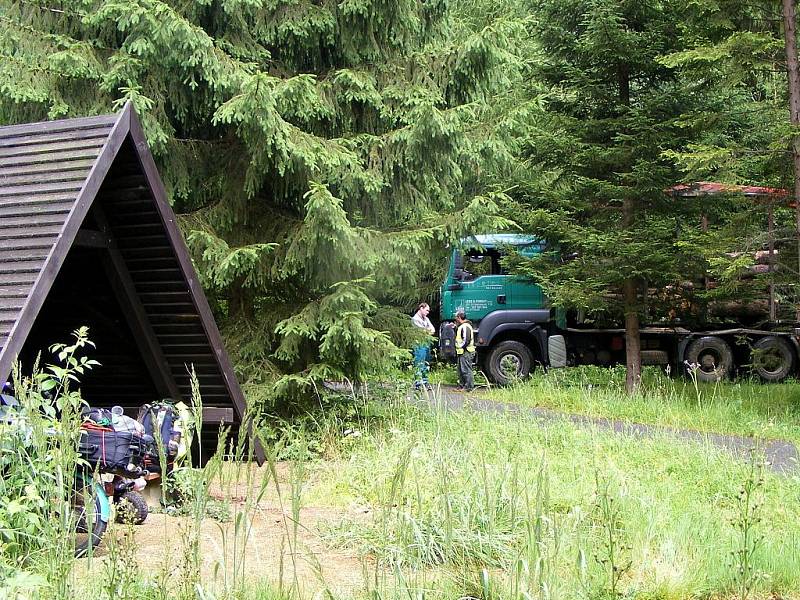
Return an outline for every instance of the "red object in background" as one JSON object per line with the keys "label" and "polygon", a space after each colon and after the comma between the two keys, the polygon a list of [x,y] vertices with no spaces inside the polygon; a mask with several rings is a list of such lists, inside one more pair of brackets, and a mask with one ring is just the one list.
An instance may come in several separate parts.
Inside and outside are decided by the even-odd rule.
{"label": "red object in background", "polygon": [[[737,194],[755,198],[768,200],[775,199],[785,199],[789,197],[788,191],[784,189],[758,186],[751,186],[719,183],[715,182],[696,182],[688,184],[678,184],[666,189],[665,192],[669,195],[677,197],[697,197],[710,195],[729,194]],[[793,206],[793,201],[788,205]]]}

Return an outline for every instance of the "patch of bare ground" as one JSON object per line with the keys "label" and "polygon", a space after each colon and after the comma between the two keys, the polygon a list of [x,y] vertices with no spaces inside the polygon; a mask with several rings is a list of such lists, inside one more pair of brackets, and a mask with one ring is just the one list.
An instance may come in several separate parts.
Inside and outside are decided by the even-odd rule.
{"label": "patch of bare ground", "polygon": [[[205,582],[232,576],[236,568],[239,577],[252,580],[268,579],[277,584],[291,585],[296,580],[303,591],[310,593],[326,588],[338,594],[348,595],[363,587],[364,561],[358,556],[327,548],[319,539],[317,527],[322,521],[340,518],[343,513],[309,507],[300,511],[300,525],[295,538],[291,516],[278,508],[262,506],[249,517],[249,535],[235,537],[236,507],[233,507],[231,522],[221,523],[209,518],[204,519],[200,527],[201,571]],[[175,517],[163,514],[154,514],[142,525],[135,528],[138,564],[162,567],[170,571],[177,570],[182,559],[185,533],[190,526],[189,517]]]}
{"label": "patch of bare ground", "polygon": [[[278,463],[275,468],[278,486],[266,467],[225,465],[220,482],[215,480],[210,489],[210,498],[230,504],[230,518],[223,523],[208,517],[202,520],[199,529],[199,538],[202,577],[205,584],[221,583],[226,576],[229,583],[235,575],[238,581],[270,580],[277,585],[290,586],[296,583],[305,597],[326,589],[339,596],[352,595],[365,588],[364,576],[376,573],[373,559],[330,547],[323,542],[320,533],[326,525],[338,523],[343,519],[367,518],[363,512],[333,507],[302,506],[296,523],[291,509],[290,466]],[[151,573],[179,571],[185,553],[184,548],[188,534],[194,526],[191,517],[156,513],[149,515],[145,523],[134,528],[137,562]],[[125,529],[118,525],[106,535],[121,536]],[[101,548],[97,558],[107,560],[108,551]],[[259,499],[265,477],[269,481]]]}

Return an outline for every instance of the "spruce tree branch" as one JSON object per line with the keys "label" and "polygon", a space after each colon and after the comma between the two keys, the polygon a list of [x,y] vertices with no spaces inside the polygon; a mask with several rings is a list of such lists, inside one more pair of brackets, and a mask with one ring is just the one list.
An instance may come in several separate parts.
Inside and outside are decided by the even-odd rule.
{"label": "spruce tree branch", "polygon": [[228,139],[222,139],[214,140],[210,139],[188,138],[181,138],[175,137],[172,141],[183,144],[193,144],[222,145],[232,145],[236,142]]}
{"label": "spruce tree branch", "polygon": [[[64,73],[60,70],[51,68],[49,65],[39,66],[41,65],[33,66],[29,60],[1,53],[0,54],[0,59],[7,61],[13,62],[21,66],[21,68],[28,72],[52,75],[59,77],[64,77]],[[80,78],[83,80],[96,80],[96,78],[87,75]]]}
{"label": "spruce tree branch", "polygon": [[765,15],[770,15],[767,20],[774,20],[779,21],[783,18],[779,11],[777,12],[766,6],[753,3],[746,3],[742,5],[745,7],[757,11],[758,11]]}
{"label": "spruce tree branch", "polygon": [[[16,28],[27,32],[36,36],[41,40],[51,42],[55,45],[63,45],[68,41],[76,44],[81,42],[67,36],[54,34],[50,33],[46,33],[29,25],[24,24],[4,15],[0,15],[0,22],[6,22]],[[122,52],[121,48],[114,48],[97,43],[97,40],[88,40],[86,43],[95,49],[104,51],[111,54]],[[73,13],[75,16],[80,17],[80,13]],[[24,2],[26,0],[19,0]]]}
{"label": "spruce tree branch", "polygon": [[79,18],[82,18],[86,16],[86,13],[81,13],[69,10],[55,8],[41,4],[39,2],[28,0],[16,0],[21,4],[25,4],[39,9],[40,10],[57,14],[66,15]]}
{"label": "spruce tree branch", "polygon": [[51,74],[55,72],[48,67],[35,66],[31,65],[30,61],[26,60],[13,56],[2,53],[0,53],[0,59],[16,63],[20,65],[24,65],[25,70],[29,72],[36,73],[44,73]]}
{"label": "spruce tree branch", "polygon": [[61,39],[59,36],[49,33],[45,33],[31,26],[20,23],[9,17],[0,14],[0,20],[9,24],[19,29],[26,31],[31,34],[34,34],[40,38],[46,40],[57,42]]}

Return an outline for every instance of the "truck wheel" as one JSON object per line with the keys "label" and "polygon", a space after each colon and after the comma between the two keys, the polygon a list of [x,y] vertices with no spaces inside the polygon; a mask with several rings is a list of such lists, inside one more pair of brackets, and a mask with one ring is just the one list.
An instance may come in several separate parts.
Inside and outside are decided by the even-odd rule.
{"label": "truck wheel", "polygon": [[713,336],[704,336],[690,343],[687,349],[685,358],[688,363],[697,365],[696,375],[698,380],[704,382],[716,382],[727,378],[733,370],[734,364],[733,355],[729,344],[719,337]]}
{"label": "truck wheel", "polygon": [[488,356],[486,362],[489,374],[493,381],[499,385],[507,385],[517,380],[527,377],[532,371],[533,358],[530,351],[523,343],[515,341],[504,341],[493,347]]}
{"label": "truck wheel", "polygon": [[752,363],[754,372],[765,382],[780,382],[794,371],[794,353],[790,345],[785,339],[775,336],[768,336],[759,339],[753,344]]}

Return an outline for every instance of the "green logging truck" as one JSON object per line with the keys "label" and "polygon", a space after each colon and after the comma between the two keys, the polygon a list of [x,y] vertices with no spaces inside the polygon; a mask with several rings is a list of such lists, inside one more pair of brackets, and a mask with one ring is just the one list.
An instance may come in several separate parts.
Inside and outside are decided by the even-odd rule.
{"label": "green logging truck", "polygon": [[[552,308],[540,287],[531,281],[504,272],[501,263],[503,254],[511,250],[530,257],[545,251],[544,245],[534,236],[512,234],[476,235],[466,239],[452,251],[446,277],[441,287],[440,353],[445,357],[453,356],[453,344],[451,323],[456,311],[462,308],[475,327],[478,366],[491,381],[501,385],[530,374],[537,365],[548,368],[582,365],[602,365],[625,364],[625,331],[621,328],[601,328],[583,321],[578,313]],[[742,319],[720,319],[692,327],[661,319],[657,325],[647,325],[640,328],[642,364],[667,366],[676,374],[690,365],[700,381],[715,381],[741,373],[753,373],[765,382],[777,382],[796,374],[800,355],[800,331],[795,324],[774,320],[774,310],[770,310],[770,316],[756,324]],[[770,309],[775,302],[770,290]]]}

